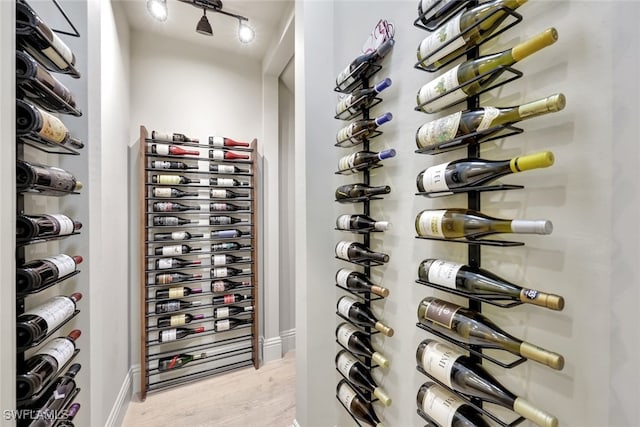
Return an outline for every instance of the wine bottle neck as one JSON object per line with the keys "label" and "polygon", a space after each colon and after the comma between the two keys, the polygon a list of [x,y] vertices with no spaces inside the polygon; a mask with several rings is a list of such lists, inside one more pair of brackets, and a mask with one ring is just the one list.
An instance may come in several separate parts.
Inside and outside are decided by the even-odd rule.
{"label": "wine bottle neck", "polygon": [[549,151],[546,151],[530,155],[521,156],[511,159],[510,164],[510,168],[513,173],[515,173],[533,169],[549,167],[554,164],[554,157],[553,153]]}
{"label": "wine bottle neck", "polygon": [[519,61],[549,45],[555,43],[558,39],[558,34],[556,28],[549,28],[543,32],[517,45],[511,49],[510,54],[514,62]]}

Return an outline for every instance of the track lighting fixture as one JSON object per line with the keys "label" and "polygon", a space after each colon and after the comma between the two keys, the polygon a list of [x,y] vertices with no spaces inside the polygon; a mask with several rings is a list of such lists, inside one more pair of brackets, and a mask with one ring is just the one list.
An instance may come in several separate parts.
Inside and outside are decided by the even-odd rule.
{"label": "track lighting fixture", "polygon": [[150,14],[157,20],[162,22],[166,21],[168,14],[166,0],[147,0],[147,8]]}
{"label": "track lighting fixture", "polygon": [[196,32],[204,35],[213,36],[213,33],[212,28],[207,18],[206,13],[206,9],[203,9],[204,14],[198,23],[196,27]]}
{"label": "track lighting fixture", "polygon": [[238,34],[239,40],[243,43],[250,43],[254,40],[255,36],[255,31],[245,22],[241,19],[239,19],[239,23]]}

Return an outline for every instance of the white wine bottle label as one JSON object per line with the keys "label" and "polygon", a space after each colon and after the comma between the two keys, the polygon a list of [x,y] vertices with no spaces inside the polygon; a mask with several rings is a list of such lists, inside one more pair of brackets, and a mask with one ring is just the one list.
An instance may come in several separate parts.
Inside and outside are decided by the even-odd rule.
{"label": "white wine bottle label", "polygon": [[169,291],[169,298],[179,298],[184,296],[184,287],[176,287],[174,288],[170,288]]}
{"label": "white wine bottle label", "polygon": [[63,296],[58,296],[47,301],[43,304],[29,311],[26,311],[22,316],[31,315],[38,316],[44,319],[47,325],[48,331],[51,331],[63,323],[67,319],[72,316],[75,310],[75,304],[70,298]]}
{"label": "white wine bottle label", "polygon": [[337,283],[339,285],[343,287],[347,287],[347,282],[349,275],[353,272],[351,271],[346,269],[343,269],[339,270],[336,277]]}
{"label": "white wine bottle label", "polygon": [[424,315],[426,319],[450,329],[452,328],[453,320],[460,307],[442,300],[434,300],[429,302],[427,309]]}
{"label": "white wine bottle label", "polygon": [[164,155],[168,155],[170,154],[169,147],[168,145],[160,144],[156,144],[155,146],[156,152],[157,154]]}
{"label": "white wine bottle label", "polygon": [[62,277],[72,273],[76,270],[76,266],[75,262],[73,258],[65,254],[62,254],[51,257],[44,258],[44,260],[48,261],[55,265],[58,271],[58,277]]}
{"label": "white wine bottle label", "polygon": [[185,325],[186,323],[186,316],[185,314],[181,314],[179,315],[174,315],[170,317],[170,326],[178,326]]}
{"label": "white wine bottle label", "polygon": [[441,143],[449,141],[455,138],[459,128],[462,113],[461,111],[427,123],[420,127],[417,133],[417,138],[421,148],[425,148],[435,146]]}
{"label": "white wine bottle label", "polygon": [[227,267],[221,267],[212,270],[213,277],[227,277],[229,274]]}
{"label": "white wine bottle label", "polygon": [[452,91],[452,92],[428,104],[421,107],[423,111],[431,113],[441,109],[455,101],[463,99],[467,96],[464,91],[459,88],[453,91],[452,90],[460,85],[457,75],[460,65],[459,65],[437,78],[424,85],[420,90],[418,94],[418,102],[421,104],[430,101],[447,92]]}
{"label": "white wine bottle label", "polygon": [[183,240],[187,239],[187,232],[172,232],[171,235],[171,239],[174,240]]}
{"label": "white wine bottle label", "polygon": [[353,100],[353,96],[351,95],[341,97],[336,108],[336,114],[340,114],[345,111],[349,108],[351,107]]}
{"label": "white wine bottle label", "polygon": [[354,133],[354,130],[356,126],[355,123],[353,123],[343,128],[338,132],[337,137],[337,141],[339,142],[344,141],[350,138],[351,138]]}
{"label": "white wine bottle label", "polygon": [[173,245],[169,246],[166,246],[162,248],[162,255],[166,256],[177,255],[183,254],[182,245]]}
{"label": "white wine bottle label", "polygon": [[165,161],[153,161],[152,164],[152,168],[159,169],[171,169],[171,162]]}
{"label": "white wine bottle label", "polygon": [[42,50],[42,53],[48,57],[52,62],[62,70],[66,70],[73,61],[73,54],[69,48],[55,33],[51,32],[52,38],[50,41],[51,47],[46,48]]}
{"label": "white wine bottle label", "polygon": [[177,330],[175,329],[170,329],[172,330],[161,331],[160,340],[161,342],[173,341],[177,339]]}
{"label": "white wine bottle label", "polygon": [[449,188],[446,182],[445,174],[449,163],[445,163],[428,168],[423,174],[422,181],[425,192],[439,192],[449,190]]}
{"label": "white wine bottle label", "polygon": [[166,259],[162,258],[164,259],[159,259],[157,264],[159,269],[169,269],[174,268],[173,264],[172,259]]}
{"label": "white wine bottle label", "polygon": [[445,238],[442,228],[442,223],[447,210],[432,210],[430,211],[425,211],[420,214],[420,218],[418,224],[419,229],[419,233],[421,236]]}
{"label": "white wine bottle label", "polygon": [[59,226],[59,230],[58,235],[68,235],[74,232],[75,227],[73,221],[68,217],[64,215],[57,214],[53,214],[49,217],[51,217],[58,221]]}
{"label": "white wine bottle label", "polygon": [[336,255],[340,258],[347,260],[349,260],[349,249],[351,246],[352,242],[346,241],[342,241],[337,244],[336,249]]}
{"label": "white wine bottle label", "polygon": [[452,426],[453,424],[454,417],[459,407],[465,403],[460,398],[440,387],[436,386],[433,386],[428,389],[423,401],[423,411],[432,418],[439,426]]}
{"label": "white wine bottle label", "polygon": [[38,110],[41,114],[42,122],[42,126],[38,134],[43,137],[54,142],[59,143],[63,143],[68,133],[67,129],[63,122],[56,117],[39,109]]}
{"label": "white wine bottle label", "polygon": [[198,171],[203,172],[209,172],[209,162],[205,160],[199,160],[197,163],[198,167]]}
{"label": "white wine bottle label", "polygon": [[216,180],[218,186],[230,187],[234,186],[234,180],[231,178],[218,178],[217,181]]}
{"label": "white wine bottle label", "polygon": [[348,348],[348,344],[351,337],[354,333],[358,331],[355,327],[345,323],[338,330],[337,336],[338,342],[346,348]]}
{"label": "white wine bottle label", "polygon": [[345,377],[349,378],[349,372],[351,368],[358,360],[352,356],[347,352],[342,352],[338,358],[336,364],[338,369]]}
{"label": "white wine bottle label", "polygon": [[216,327],[217,331],[225,331],[230,329],[230,321],[228,320],[223,320],[216,322]]}
{"label": "white wine bottle label", "polygon": [[355,160],[357,152],[347,156],[342,157],[339,162],[339,169],[342,170],[347,170],[353,168],[355,165]]}
{"label": "white wine bottle label", "polygon": [[226,255],[214,255],[213,258],[213,264],[214,266],[218,266],[227,264],[227,259]]}
{"label": "white wine bottle label", "polygon": [[211,210],[214,211],[226,211],[227,209],[227,204],[225,203],[213,203],[211,206]]}
{"label": "white wine bottle label", "polygon": [[[435,59],[443,58],[457,49],[465,46],[465,42],[463,37],[455,38],[460,35],[460,24],[462,13],[449,21],[436,32],[427,37],[421,42],[419,50],[419,60],[423,60],[434,53],[438,50],[437,54],[432,58],[425,62],[425,66],[433,63]],[[446,43],[447,47],[443,47]]]}
{"label": "white wine bottle label", "polygon": [[220,150],[212,150],[211,153],[211,158],[215,160],[224,160],[224,151]]}
{"label": "white wine bottle label", "polygon": [[451,379],[451,374],[455,361],[463,355],[455,351],[448,346],[432,340],[426,347],[423,352],[422,359],[422,368],[430,375],[444,384],[453,389],[453,385]]}
{"label": "white wine bottle label", "polygon": [[219,165],[218,168],[218,172],[223,173],[234,173],[235,171],[235,170],[234,166],[226,165]]}
{"label": "white wine bottle label", "polygon": [[214,136],[210,138],[210,144],[214,147],[223,147],[224,145],[224,137],[216,136]]}
{"label": "white wine bottle label", "polygon": [[340,388],[338,392],[338,396],[340,400],[347,408],[351,408],[351,404],[352,400],[356,397],[356,393],[345,383],[343,383]]}
{"label": "white wine bottle label", "polygon": [[226,190],[211,190],[211,197],[214,198],[227,198],[227,194]]}
{"label": "white wine bottle label", "polygon": [[158,183],[161,184],[180,184],[181,180],[180,176],[175,175],[158,175]]}
{"label": "white wine bottle label", "polygon": [[154,188],[153,193],[154,197],[163,198],[170,198],[172,197],[172,193],[171,188]]}
{"label": "white wine bottle label", "polygon": [[454,289],[456,288],[456,280],[457,274],[463,264],[454,263],[441,260],[435,260],[431,265],[428,272],[428,281],[432,283]]}
{"label": "white wine bottle label", "polygon": [[351,308],[356,301],[352,299],[347,297],[342,297],[344,298],[341,298],[338,304],[338,312],[344,316],[349,318],[349,312]]}
{"label": "white wine bottle label", "polygon": [[219,318],[224,318],[229,317],[230,313],[228,312],[230,311],[228,307],[223,307],[225,308],[220,308],[216,309],[216,317]]}
{"label": "white wine bottle label", "polygon": [[57,362],[58,370],[71,359],[75,350],[75,345],[71,340],[64,338],[59,338],[51,341],[37,354],[48,355],[54,358]]}
{"label": "white wine bottle label", "polygon": [[342,230],[349,230],[350,228],[351,219],[351,215],[342,215],[338,218],[337,222],[338,228]]}
{"label": "white wine bottle label", "polygon": [[483,117],[476,131],[482,131],[491,127],[492,123],[500,114],[500,109],[493,107],[483,107],[484,112]]}
{"label": "white wine bottle label", "polygon": [[173,136],[171,134],[158,132],[159,131],[152,131],[152,139],[159,140],[167,141],[171,141],[173,140]]}

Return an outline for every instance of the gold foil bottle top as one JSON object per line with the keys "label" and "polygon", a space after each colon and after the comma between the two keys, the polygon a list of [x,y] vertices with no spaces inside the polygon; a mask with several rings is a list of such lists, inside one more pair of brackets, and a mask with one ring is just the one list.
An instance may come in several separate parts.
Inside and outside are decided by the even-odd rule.
{"label": "gold foil bottle top", "polygon": [[564,366],[564,357],[561,355],[536,346],[526,342],[522,342],[520,349],[520,354],[524,357],[538,362],[557,370],[562,370]]}
{"label": "gold foil bottle top", "polygon": [[559,423],[556,417],[537,408],[527,401],[521,398],[516,398],[514,405],[514,411],[529,420],[542,427],[557,427]]}

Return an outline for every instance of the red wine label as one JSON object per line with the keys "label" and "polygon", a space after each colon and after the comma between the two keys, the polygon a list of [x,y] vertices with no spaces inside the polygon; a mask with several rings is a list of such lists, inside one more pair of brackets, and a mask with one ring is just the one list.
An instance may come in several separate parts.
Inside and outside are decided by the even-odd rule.
{"label": "red wine label", "polygon": [[358,331],[356,328],[351,325],[345,323],[338,329],[337,334],[338,342],[346,348],[348,348],[348,344],[351,337],[354,333]]}
{"label": "red wine label", "polygon": [[338,358],[336,362],[338,369],[344,376],[348,378],[351,368],[358,360],[352,356],[347,352],[342,352]]}
{"label": "red wine label", "polygon": [[212,189],[210,193],[212,198],[227,198],[227,191],[225,190],[214,190]]}
{"label": "red wine label", "polygon": [[342,269],[338,271],[336,278],[337,284],[343,287],[347,287],[347,280],[352,271],[346,269]]}
{"label": "red wine label", "polygon": [[418,234],[422,236],[431,237],[445,238],[442,228],[443,219],[446,212],[446,210],[429,210],[421,213],[417,226],[418,226]]}
{"label": "red wine label", "polygon": [[452,426],[454,417],[458,408],[464,404],[462,400],[454,394],[438,386],[430,386],[423,399],[422,406],[422,410],[434,420],[439,426],[448,427]]}
{"label": "red wine label", "polygon": [[231,325],[229,320],[222,320],[216,322],[216,330],[219,331],[224,331],[229,330]]}
{"label": "red wine label", "polygon": [[338,304],[338,312],[344,316],[349,318],[349,312],[351,308],[356,301],[348,297],[345,297],[341,298]]}
{"label": "red wine label", "polygon": [[337,245],[335,250],[338,257],[347,260],[351,259],[349,257],[348,251],[351,246],[352,242],[346,241],[342,241],[337,244]]}
{"label": "red wine label", "polygon": [[54,358],[57,362],[57,366],[58,370],[71,359],[75,350],[75,345],[71,340],[64,338],[58,338],[51,341],[37,353],[39,354],[48,355]]}
{"label": "red wine label", "polygon": [[186,324],[186,315],[182,314],[178,315],[174,315],[170,317],[170,326],[178,326]]}
{"label": "red wine label", "polygon": [[444,384],[453,389],[453,385],[451,381],[451,374],[454,363],[462,354],[457,352],[450,347],[441,343],[432,340],[424,349],[421,364],[422,368],[429,374]]}
{"label": "red wine label", "polygon": [[215,160],[224,160],[225,156],[225,152],[222,150],[211,150],[211,158]]}
{"label": "red wine label", "polygon": [[169,246],[164,246],[162,249],[162,255],[168,256],[175,255],[183,254],[182,245],[173,245]]}
{"label": "red wine label", "polygon": [[433,300],[428,303],[428,306],[425,315],[426,319],[450,329],[451,329],[454,317],[460,307],[442,300]]}
{"label": "red wine label", "polygon": [[216,268],[212,270],[212,273],[213,277],[227,277],[229,274],[227,267],[219,267],[221,268]]}
{"label": "red wine label", "polygon": [[51,45],[52,46],[42,50],[42,53],[48,57],[53,63],[61,69],[64,70],[68,68],[70,64],[73,64],[73,54],[69,48],[55,33],[51,32],[52,38],[50,41]]}
{"label": "red wine label", "polygon": [[177,330],[175,329],[171,329],[169,330],[161,331],[159,339],[162,342],[173,341],[177,339]]}
{"label": "red wine label", "polygon": [[490,128],[494,119],[498,117],[500,113],[499,109],[492,107],[483,107],[484,114],[482,119],[476,131],[481,131]]}
{"label": "red wine label", "polygon": [[212,258],[213,264],[214,266],[218,266],[227,264],[227,256],[225,255],[214,255]]}
{"label": "red wine label", "polygon": [[44,319],[47,325],[48,330],[50,331],[62,324],[67,319],[72,316],[75,310],[75,305],[73,301],[67,297],[63,296],[58,296],[47,301],[43,304],[31,310],[27,311],[22,315],[31,315],[38,316]]}
{"label": "red wine label", "polygon": [[421,148],[427,148],[454,139],[458,131],[460,122],[462,116],[462,112],[458,112],[453,114],[425,124],[418,129],[417,136],[417,141]]}
{"label": "red wine label", "polygon": [[180,176],[174,175],[158,175],[157,182],[159,184],[180,184],[181,180]]}
{"label": "red wine label", "polygon": [[459,271],[463,264],[454,263],[442,260],[434,260],[431,265],[428,272],[428,281],[432,283],[454,289],[456,288],[456,278]]}
{"label": "red wine label", "polygon": [[439,192],[449,190],[449,188],[446,182],[446,170],[449,164],[450,163],[444,163],[429,168],[425,170],[423,174],[422,181],[423,187],[425,192]]}
{"label": "red wine label", "polygon": [[188,235],[187,232],[172,232],[171,235],[171,239],[174,240],[183,240],[188,239]]}
{"label": "red wine label", "polygon": [[62,254],[54,256],[45,258],[43,259],[53,264],[57,268],[58,272],[58,278],[63,277],[72,273],[76,270],[76,264],[73,258],[65,254]]}
{"label": "red wine label", "polygon": [[344,230],[348,230],[352,227],[350,227],[351,221],[351,215],[342,215],[338,218],[337,223],[337,225],[339,229]]}
{"label": "red wine label", "polygon": [[163,198],[170,198],[172,197],[172,193],[171,188],[154,188],[153,191],[153,195],[154,197]]}
{"label": "red wine label", "polygon": [[230,304],[235,302],[235,296],[230,294],[231,295],[225,295],[223,298],[224,304]]}
{"label": "red wine label", "polygon": [[170,153],[170,149],[168,145],[160,144],[156,144],[155,147],[156,153],[162,155],[169,155]]}
{"label": "red wine label", "polygon": [[465,42],[463,37],[455,38],[460,35],[460,24],[462,12],[454,18],[448,21],[446,25],[440,27],[437,32],[433,33],[422,41],[419,48],[418,60],[422,60],[433,54],[438,50],[437,54],[430,58],[423,64],[427,65],[432,64],[436,60],[444,57],[457,49],[465,46]]}
{"label": "red wine label", "polygon": [[338,396],[340,400],[347,408],[351,408],[351,404],[352,400],[356,397],[356,393],[346,383],[342,383],[338,391]]}
{"label": "red wine label", "polygon": [[184,287],[174,287],[169,289],[169,298],[178,298],[184,296]]}
{"label": "red wine label", "polygon": [[441,109],[453,102],[465,98],[467,95],[460,89],[452,90],[455,88],[460,85],[457,75],[460,64],[444,74],[424,85],[418,93],[418,103],[421,104],[433,100],[437,97],[450,91],[454,90],[441,98],[421,107],[422,110],[431,113]]}
{"label": "red wine label", "polygon": [[170,269],[174,267],[171,257],[166,259],[159,259],[157,263],[158,270],[159,269]]}
{"label": "red wine label", "polygon": [[218,318],[224,318],[229,317],[230,313],[229,312],[229,308],[227,307],[223,307],[225,308],[220,308],[216,309],[215,313],[215,317]]}
{"label": "red wine label", "polygon": [[74,232],[75,227],[73,221],[68,217],[64,215],[53,214],[48,216],[53,218],[58,223],[59,229],[58,235],[68,235]]}

